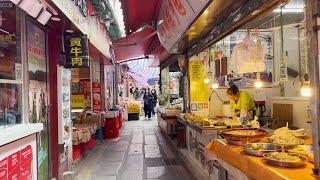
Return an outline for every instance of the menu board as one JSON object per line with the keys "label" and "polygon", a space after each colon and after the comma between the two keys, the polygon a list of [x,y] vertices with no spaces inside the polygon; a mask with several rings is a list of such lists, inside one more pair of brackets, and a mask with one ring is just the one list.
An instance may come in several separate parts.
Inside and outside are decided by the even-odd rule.
{"label": "menu board", "polygon": [[308,62],[308,50],[307,41],[305,33],[306,33],[304,27],[303,29],[299,29],[299,42],[300,48],[299,46],[300,52],[300,72],[302,76],[309,73]]}
{"label": "menu board", "polygon": [[201,102],[208,101],[209,95],[209,84],[206,84],[204,81],[205,77],[204,72],[204,68],[203,61],[195,60],[191,60],[190,63],[189,67],[190,73],[190,100],[194,102]]}
{"label": "menu board", "polygon": [[35,134],[19,140],[4,146],[0,146],[0,180],[12,180],[14,179],[29,180],[37,179],[37,165],[36,138]]}

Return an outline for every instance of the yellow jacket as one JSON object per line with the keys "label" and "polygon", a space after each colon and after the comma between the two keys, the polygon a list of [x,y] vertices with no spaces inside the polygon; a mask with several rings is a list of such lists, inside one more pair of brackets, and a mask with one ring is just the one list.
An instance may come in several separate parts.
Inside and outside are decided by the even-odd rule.
{"label": "yellow jacket", "polygon": [[231,108],[239,111],[242,109],[253,110],[255,108],[255,104],[252,98],[248,92],[244,91],[240,91],[239,94],[240,92],[239,98],[237,102],[237,104],[234,100],[230,100],[230,104]]}

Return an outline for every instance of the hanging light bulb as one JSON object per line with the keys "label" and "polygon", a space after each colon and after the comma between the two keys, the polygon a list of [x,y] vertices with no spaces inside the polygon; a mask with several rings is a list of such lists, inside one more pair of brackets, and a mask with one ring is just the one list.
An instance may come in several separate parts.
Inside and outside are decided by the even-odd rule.
{"label": "hanging light bulb", "polygon": [[219,86],[219,84],[215,82],[211,85],[212,89],[217,89]]}
{"label": "hanging light bulb", "polygon": [[207,77],[205,80],[204,78],[204,81],[207,85],[210,81]]}
{"label": "hanging light bulb", "polygon": [[260,78],[260,73],[257,73],[257,79],[255,83],[254,84],[256,88],[261,88],[263,85],[263,83]]}
{"label": "hanging light bulb", "polygon": [[301,94],[302,96],[306,97],[310,97],[311,96],[311,92],[310,83],[307,81],[305,82],[301,85],[301,90],[300,88]]}

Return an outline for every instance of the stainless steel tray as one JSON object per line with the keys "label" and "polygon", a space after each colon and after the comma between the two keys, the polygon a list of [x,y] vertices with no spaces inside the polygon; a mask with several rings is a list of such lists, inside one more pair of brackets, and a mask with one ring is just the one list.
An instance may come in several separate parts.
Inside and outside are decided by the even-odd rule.
{"label": "stainless steel tray", "polygon": [[302,160],[299,162],[294,162],[279,160],[277,160],[270,158],[270,155],[272,155],[272,153],[279,153],[277,152],[273,152],[271,153],[267,153],[262,156],[266,159],[266,161],[267,163],[275,166],[286,167],[291,168],[295,168],[304,166],[306,161],[308,160],[308,158],[299,154],[291,153],[280,152],[283,153],[293,155],[298,157]]}
{"label": "stainless steel tray", "polygon": [[[282,151],[282,147],[278,145],[269,143],[248,143],[250,144],[246,144],[243,146],[244,150],[245,153],[252,156],[256,156],[260,157],[264,155],[265,153],[276,152],[280,152]],[[264,150],[253,150],[252,147],[254,146],[263,146],[264,148]]]}

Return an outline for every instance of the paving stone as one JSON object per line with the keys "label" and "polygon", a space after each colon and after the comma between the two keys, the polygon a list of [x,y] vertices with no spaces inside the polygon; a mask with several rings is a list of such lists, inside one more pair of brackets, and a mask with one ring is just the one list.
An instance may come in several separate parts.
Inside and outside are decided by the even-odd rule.
{"label": "paving stone", "polygon": [[131,143],[134,144],[142,144],[143,142],[143,134],[133,134],[132,141]]}
{"label": "paving stone", "polygon": [[125,170],[130,169],[139,169],[143,170],[143,164],[144,166],[143,160],[143,158],[144,160],[143,155],[129,155],[125,164],[124,163],[124,168]]}
{"label": "paving stone", "polygon": [[144,146],[145,154],[145,158],[157,158],[161,157],[161,155],[160,150],[158,145],[146,145]]}
{"label": "paving stone", "polygon": [[142,154],[142,144],[131,144],[129,148],[128,156],[129,155],[137,155]]}
{"label": "paving stone", "polygon": [[97,173],[95,174],[106,175],[104,176],[108,175],[110,176],[114,175],[117,175],[119,173],[122,163],[123,162],[101,162],[97,164],[96,165],[96,166],[92,172]]}
{"label": "paving stone", "polygon": [[159,178],[164,175],[166,174],[166,170],[165,166],[161,166],[157,167],[147,167],[147,178]]}
{"label": "paving stone", "polygon": [[143,172],[141,171],[131,170],[127,170],[129,171],[124,171],[126,172],[122,173],[120,179],[123,180],[143,180]]}
{"label": "paving stone", "polygon": [[124,145],[116,145],[112,147],[111,150],[113,152],[122,152],[127,150],[128,146],[126,145],[122,146]]}
{"label": "paving stone", "polygon": [[150,145],[157,145],[158,144],[157,139],[155,135],[145,135],[145,144]]}
{"label": "paving stone", "polygon": [[115,144],[120,145],[128,145],[126,146],[130,145],[130,142],[125,140],[121,140],[119,141]]}
{"label": "paving stone", "polygon": [[148,128],[144,130],[144,134],[147,135],[154,135],[155,133],[153,129],[152,127],[152,129]]}
{"label": "paving stone", "polygon": [[109,176],[99,175],[97,174],[93,176],[93,180],[115,180],[118,178],[115,176]]}
{"label": "paving stone", "polygon": [[121,162],[124,158],[125,152],[113,152],[108,151],[104,152],[99,160],[101,163],[101,161],[110,162]]}
{"label": "paving stone", "polygon": [[159,144],[160,144],[164,152],[167,159],[175,159],[176,155],[171,149],[169,145],[166,141],[166,140],[163,136],[163,135],[160,131],[156,131],[156,134],[159,140]]}

